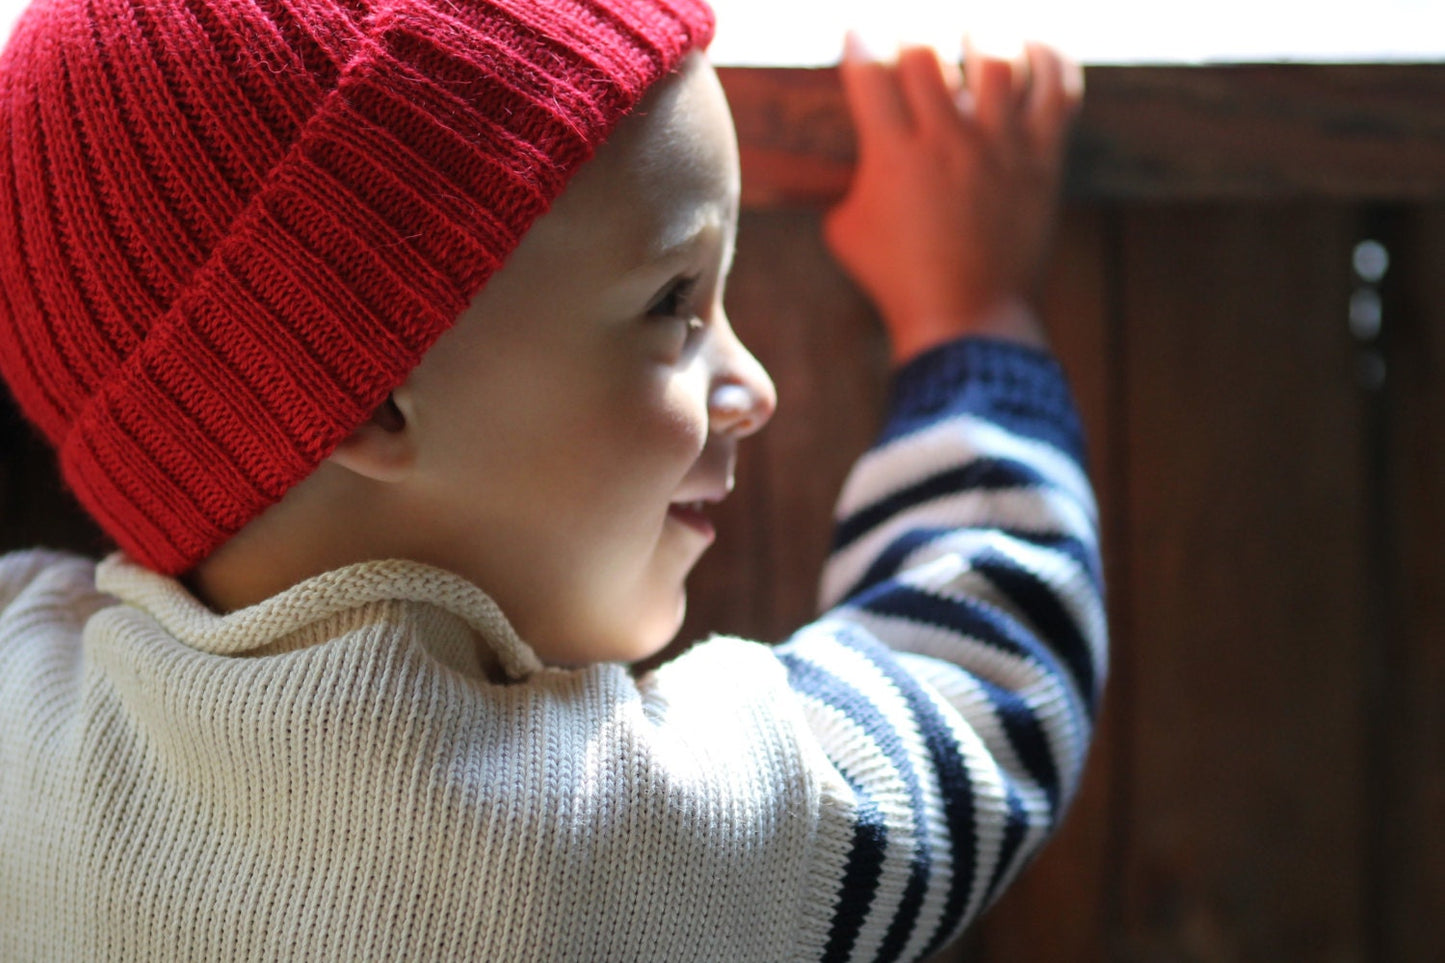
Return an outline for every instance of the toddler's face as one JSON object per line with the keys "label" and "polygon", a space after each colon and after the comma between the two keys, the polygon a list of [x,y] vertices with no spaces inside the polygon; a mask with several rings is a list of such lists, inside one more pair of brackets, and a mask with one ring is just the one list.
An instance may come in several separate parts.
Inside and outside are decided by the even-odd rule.
{"label": "toddler's face", "polygon": [[736,141],[728,109],[713,71],[700,54],[693,54],[677,74],[657,85],[592,160],[409,379],[418,443],[417,474],[422,512],[444,533],[425,558],[467,576],[491,594],[544,661],[556,664],[639,659],[656,651],[677,633],[685,609],[685,577],[714,538],[700,505],[720,500],[731,488],[737,443],[768,420],[776,400],[768,375],[735,337],[721,303],[735,235],[739,187]]}

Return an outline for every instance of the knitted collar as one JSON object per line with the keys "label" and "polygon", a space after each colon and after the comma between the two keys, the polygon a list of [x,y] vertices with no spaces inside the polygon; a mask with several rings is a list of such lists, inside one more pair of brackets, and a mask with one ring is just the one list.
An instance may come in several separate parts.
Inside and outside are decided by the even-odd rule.
{"label": "knitted collar", "polygon": [[150,614],[164,630],[189,647],[214,655],[241,656],[323,620],[378,602],[429,603],[461,619],[487,644],[508,679],[520,680],[544,668],[535,653],[517,634],[496,603],[478,587],[458,575],[422,563],[400,559],[362,562],[317,575],[257,604],[221,616],[211,611],[177,580],[150,570],[118,551],[99,563],[95,577],[97,589]]}

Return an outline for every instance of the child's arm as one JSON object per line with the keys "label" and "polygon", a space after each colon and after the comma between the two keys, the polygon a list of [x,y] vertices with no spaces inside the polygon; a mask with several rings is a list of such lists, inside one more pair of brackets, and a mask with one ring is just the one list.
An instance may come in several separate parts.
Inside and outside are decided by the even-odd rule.
{"label": "child's arm", "polygon": [[915,958],[933,952],[994,899],[1055,826],[1080,777],[1105,669],[1105,633],[1095,511],[1072,402],[1028,302],[1043,262],[1055,206],[1062,138],[1080,94],[1078,70],[1044,47],[1033,46],[1024,65],[971,56],[968,103],[961,110],[932,51],[906,51],[896,69],[850,56],[843,73],[860,138],[860,165],[853,189],[828,221],[828,242],[882,311],[901,366],[890,420],[879,443],[857,464],[841,496],[833,555],[823,576],[823,617],[779,649],[812,730],[846,785],[834,815],[850,842],[828,936],[836,958]]}

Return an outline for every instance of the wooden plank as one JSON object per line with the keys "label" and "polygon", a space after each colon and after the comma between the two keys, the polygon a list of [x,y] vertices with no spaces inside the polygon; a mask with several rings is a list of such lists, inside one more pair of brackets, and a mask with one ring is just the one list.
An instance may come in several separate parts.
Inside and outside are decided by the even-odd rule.
{"label": "wooden plank", "polygon": [[[1112,901],[1116,898],[1109,845],[1115,801],[1117,746],[1125,732],[1120,726],[1126,719],[1117,677],[1110,684],[1083,785],[1059,834],[982,920],[968,954],[943,959],[974,959],[997,963],[1065,960],[1082,963],[1105,960]],[[1114,524],[1123,517],[1116,477],[1119,423],[1110,414],[1116,409],[1121,381],[1116,358],[1112,283],[1114,213],[1100,208],[1074,208],[1065,216],[1042,308],[1056,352],[1068,372],[1088,435],[1092,475],[1101,510],[1106,568],[1111,604],[1123,598],[1126,564],[1119,550],[1122,540]],[[1116,665],[1128,648],[1115,620],[1112,643]]]}
{"label": "wooden plank", "polygon": [[1379,914],[1376,958],[1411,963],[1439,960],[1445,941],[1445,719],[1445,554],[1445,377],[1445,285],[1439,267],[1445,263],[1445,204],[1405,212],[1389,239],[1394,265],[1385,280],[1388,423],[1385,508],[1391,554],[1386,590],[1389,608],[1377,658],[1378,714],[1374,728],[1379,765],[1379,808],[1371,822],[1375,846],[1374,910]]}
{"label": "wooden plank", "polygon": [[[1072,197],[1102,199],[1220,199],[1310,197],[1337,198],[1424,199],[1445,196],[1445,65],[1280,65],[1196,67],[1091,67],[1086,70],[1088,92],[1077,135],[1068,188]],[[726,68],[719,70],[737,121],[744,173],[744,203],[753,207],[820,206],[840,196],[849,181],[855,147],[835,69]]]}
{"label": "wooden plank", "polygon": [[1089,89],[1076,143],[1074,189],[1084,194],[1126,198],[1192,199],[1253,198],[1276,200],[1293,197],[1418,199],[1445,196],[1445,116],[1438,107],[1445,99],[1445,65],[1402,65],[1333,66],[1277,65],[1194,68],[1112,68],[1088,71]]}
{"label": "wooden plank", "polygon": [[747,208],[825,207],[842,196],[848,185],[856,158],[854,137],[835,69],[720,68],[718,72],[731,108],[738,135],[742,173],[742,204]]}
{"label": "wooden plank", "polygon": [[1355,220],[1351,210],[1315,204],[1153,208],[1128,213],[1122,233],[1128,477],[1127,481],[1131,706],[1124,834],[1119,847],[1123,887],[1118,954],[1129,959],[1276,960],[1365,960],[1367,745],[1364,730],[1369,537],[1360,392],[1356,380],[1356,350],[1344,323]]}

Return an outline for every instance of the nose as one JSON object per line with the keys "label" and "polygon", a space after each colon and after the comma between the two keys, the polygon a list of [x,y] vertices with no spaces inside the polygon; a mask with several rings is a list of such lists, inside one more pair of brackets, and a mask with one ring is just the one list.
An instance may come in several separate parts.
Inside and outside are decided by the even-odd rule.
{"label": "nose", "polygon": [[717,355],[709,396],[710,427],[713,432],[739,438],[748,436],[760,430],[771,417],[776,407],[776,390],[766,370],[736,336],[725,321],[716,342]]}

